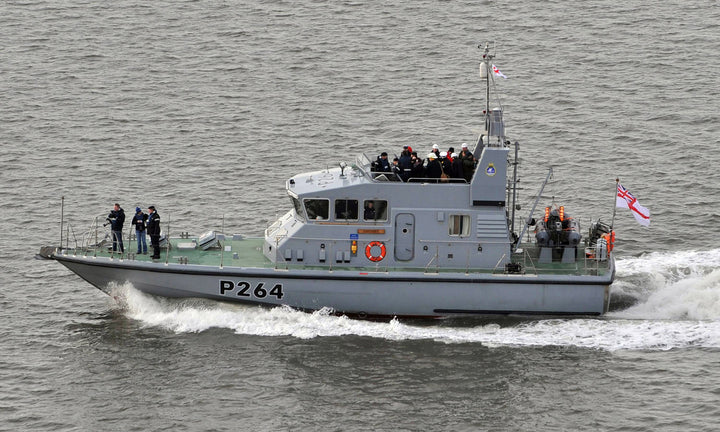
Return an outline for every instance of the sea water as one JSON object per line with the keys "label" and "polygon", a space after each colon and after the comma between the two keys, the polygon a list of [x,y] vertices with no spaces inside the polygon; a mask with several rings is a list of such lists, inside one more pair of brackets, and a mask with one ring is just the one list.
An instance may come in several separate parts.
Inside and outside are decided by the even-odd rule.
{"label": "sea water", "polygon": [[[364,2],[57,1],[27,0],[0,3],[0,233],[0,430],[593,430],[636,431],[717,430],[720,413],[720,286],[718,136],[718,89],[715,62],[720,44],[720,9],[714,1],[622,2]],[[615,215],[617,271],[608,315],[598,318],[502,318],[374,322],[352,320],[322,311],[310,314],[282,308],[270,310],[203,300],[173,300],[148,296],[123,283],[108,297],[59,265],[31,259],[40,246],[59,242],[61,197],[72,241],[119,201],[129,215],[136,206],[155,205],[171,233],[218,230],[255,236],[291,207],[283,183],[294,174],[352,162],[356,154],[397,153],[407,144],[421,152],[473,142],[482,127],[484,88],[477,75],[482,43],[494,40],[495,65],[509,78],[496,80],[510,140],[520,142],[520,221],[526,217],[550,165],[555,172],[538,205],[561,205],[587,229],[591,217],[611,221],[616,177],[652,212],[651,228],[642,228],[624,208]]]}

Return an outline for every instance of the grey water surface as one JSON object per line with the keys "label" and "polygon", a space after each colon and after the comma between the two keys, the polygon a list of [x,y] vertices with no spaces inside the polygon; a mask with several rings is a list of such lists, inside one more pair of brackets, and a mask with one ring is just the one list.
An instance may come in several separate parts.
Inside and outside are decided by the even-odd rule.
{"label": "grey water surface", "polygon": [[[0,430],[226,431],[243,430],[513,430],[708,431],[720,428],[720,249],[717,244],[720,219],[719,93],[720,7],[716,1],[408,1],[404,2],[310,1],[156,1],[6,0],[0,8]],[[477,72],[481,52],[476,45],[494,40],[497,66],[509,79],[496,82],[506,114],[508,136],[521,144],[521,213],[524,218],[550,165],[556,171],[540,205],[561,204],[587,227],[591,217],[611,220],[616,176],[653,213],[650,229],[639,226],[627,210],[618,209],[616,220],[618,269],[610,314],[600,319],[502,319],[376,323],[280,309],[270,311],[200,300],[175,301],[148,297],[122,285],[117,299],[108,297],[56,263],[32,259],[40,246],[59,242],[61,197],[65,197],[65,215],[78,234],[119,201],[127,211],[154,203],[173,233],[225,228],[225,232],[259,235],[275,217],[290,209],[283,182],[294,174],[349,162],[359,153],[399,152],[407,144],[421,151],[472,142],[480,128],[485,96]]]}

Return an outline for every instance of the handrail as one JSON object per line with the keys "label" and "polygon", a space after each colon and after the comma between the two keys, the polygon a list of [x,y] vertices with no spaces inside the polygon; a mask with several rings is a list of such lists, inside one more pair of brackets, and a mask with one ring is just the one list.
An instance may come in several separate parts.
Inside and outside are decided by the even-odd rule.
{"label": "handrail", "polygon": [[429,266],[431,265],[433,261],[436,261],[436,272],[434,273],[439,273],[439,246],[436,246],[436,253],[432,256],[430,260],[424,268],[424,272],[427,273],[428,271]]}

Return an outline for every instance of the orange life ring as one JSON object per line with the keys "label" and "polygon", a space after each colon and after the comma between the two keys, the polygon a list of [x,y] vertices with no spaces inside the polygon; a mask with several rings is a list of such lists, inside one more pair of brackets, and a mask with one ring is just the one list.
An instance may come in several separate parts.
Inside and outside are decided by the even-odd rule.
{"label": "orange life ring", "polygon": [[[366,256],[370,261],[374,262],[378,262],[384,259],[386,252],[386,248],[383,242],[377,241],[372,241],[367,245],[365,250]],[[380,255],[372,255],[372,247],[380,247]]]}

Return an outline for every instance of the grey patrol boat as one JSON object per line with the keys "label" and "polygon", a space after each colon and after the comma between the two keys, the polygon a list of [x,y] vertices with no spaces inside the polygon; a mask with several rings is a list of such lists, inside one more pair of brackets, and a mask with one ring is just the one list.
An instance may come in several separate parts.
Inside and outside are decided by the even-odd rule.
{"label": "grey patrol boat", "polygon": [[91,284],[110,295],[114,285],[128,283],[142,292],[165,297],[197,297],[274,307],[284,305],[309,312],[322,309],[357,317],[444,317],[503,314],[544,315],[601,315],[608,310],[609,291],[615,272],[612,250],[615,234],[605,223],[593,222],[584,239],[579,224],[560,207],[549,206],[539,210],[537,222],[533,216],[552,169],[547,176],[527,217],[515,228],[518,144],[506,140],[502,109],[490,109],[490,88],[494,76],[489,45],[485,45],[480,73],[487,86],[485,130],[471,147],[476,169],[467,179],[404,178],[392,172],[376,172],[372,159],[361,154],[353,164],[340,163],[337,168],[295,175],[285,183],[293,207],[266,229],[262,239],[208,232],[195,238],[184,232],[177,238],[162,238],[163,259],[153,261],[146,255],[113,253],[98,216],[84,235],[75,236],[71,247],[69,225],[63,219],[59,246],[43,246],[38,257],[57,261]]}

